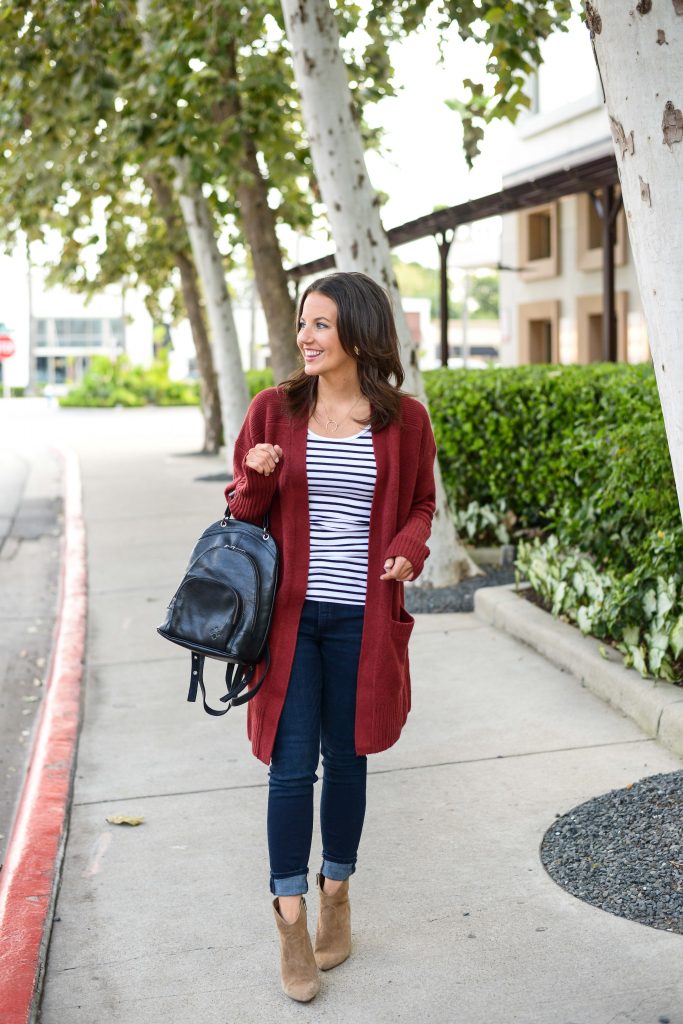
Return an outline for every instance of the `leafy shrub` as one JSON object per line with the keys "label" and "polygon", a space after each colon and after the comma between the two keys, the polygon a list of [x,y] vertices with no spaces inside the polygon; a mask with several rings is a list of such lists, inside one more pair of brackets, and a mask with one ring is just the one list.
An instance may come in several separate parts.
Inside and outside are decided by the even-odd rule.
{"label": "leafy shrub", "polygon": [[474,499],[482,505],[515,496],[514,510],[523,523],[552,525],[559,505],[574,494],[577,486],[591,485],[593,466],[586,467],[583,448],[599,430],[632,421],[635,413],[641,421],[661,416],[655,381],[649,366],[599,365],[592,366],[491,368],[483,372],[443,369],[425,373],[424,379],[445,482],[454,506],[462,508]]}
{"label": "leafy shrub", "polygon": [[80,385],[71,389],[67,395],[60,399],[60,404],[64,406],[95,407],[138,407],[150,404],[166,406],[175,405],[197,405],[199,401],[199,387],[197,383],[170,381],[168,374],[168,356],[164,354],[148,368],[132,366],[126,356],[119,356],[114,362],[104,355],[93,357]]}
{"label": "leafy shrub", "polygon": [[272,369],[266,368],[261,370],[250,370],[246,371],[245,375],[251,398],[255,397],[255,395],[269,387],[273,386],[274,381]]}
{"label": "leafy shrub", "polygon": [[456,509],[454,513],[454,522],[459,536],[465,541],[471,543],[482,543],[490,540],[492,533],[496,543],[501,544],[509,544],[511,540],[511,530],[516,520],[516,516],[507,509],[507,503],[501,499],[495,506],[489,505],[481,505],[475,501],[471,501],[465,509]]}
{"label": "leafy shrub", "polygon": [[592,366],[494,368],[483,372],[437,370],[424,375],[447,495],[454,509],[466,509],[471,502],[491,508],[502,507],[516,516],[515,533],[518,537],[553,532],[565,544],[590,552],[599,563],[630,572],[645,560],[666,574],[683,557],[683,543],[677,499],[656,385],[650,366],[596,364]]}
{"label": "leafy shrub", "polygon": [[[683,539],[678,502],[654,374],[649,366],[599,364],[590,366],[497,368],[477,373],[459,370],[438,370],[424,375],[445,486],[462,532],[468,533],[474,523],[488,527],[478,532],[478,540],[503,537],[504,516],[514,523],[510,532],[519,542],[517,565],[555,613],[577,623],[584,632],[611,639],[640,672],[669,680],[683,677],[681,654],[683,622]],[[536,536],[532,544],[522,539]]]}

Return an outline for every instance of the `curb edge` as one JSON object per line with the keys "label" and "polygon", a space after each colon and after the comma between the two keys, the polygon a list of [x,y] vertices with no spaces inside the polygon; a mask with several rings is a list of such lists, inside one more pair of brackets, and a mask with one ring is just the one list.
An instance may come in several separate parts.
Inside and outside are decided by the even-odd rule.
{"label": "curb edge", "polygon": [[16,810],[0,878],[0,931],[4,940],[0,958],[0,1000],[5,1024],[28,1024],[35,1020],[41,993],[45,963],[66,842],[81,713],[81,702],[86,632],[87,598],[87,559],[79,462],[74,450],[54,443],[50,448],[61,458],[64,468],[64,524],[59,593],[50,661],[44,696],[34,737],[29,763]]}
{"label": "curb edge", "polygon": [[646,735],[657,740],[679,757],[683,757],[683,692],[670,684],[643,679],[636,671],[600,654],[601,643],[595,638],[582,635],[578,628],[553,618],[549,613],[520,598],[514,584],[500,587],[481,588],[475,592],[475,615],[529,645],[558,667],[572,674],[590,691],[634,721]]}

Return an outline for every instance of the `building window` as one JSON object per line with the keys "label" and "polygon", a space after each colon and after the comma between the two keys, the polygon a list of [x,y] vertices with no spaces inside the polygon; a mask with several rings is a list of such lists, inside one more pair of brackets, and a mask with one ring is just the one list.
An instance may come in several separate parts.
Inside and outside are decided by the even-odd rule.
{"label": "building window", "polygon": [[47,319],[36,319],[36,343],[37,347],[44,347],[49,344],[48,323]]}
{"label": "building window", "polygon": [[[581,296],[577,298],[577,361],[581,364],[605,361],[602,332],[603,314],[603,295]],[[628,362],[627,331],[628,295],[627,291],[620,291],[615,296],[615,305],[617,340],[617,361]]]}
{"label": "building window", "polygon": [[528,258],[532,261],[549,258],[551,254],[551,216],[547,209],[529,214],[527,226],[528,236]]}
{"label": "building window", "polygon": [[66,319],[56,318],[54,322],[56,338],[56,344],[60,347],[101,347],[103,343],[103,322],[100,318]]}
{"label": "building window", "polygon": [[538,363],[559,363],[559,327],[560,305],[559,301],[551,300],[523,304],[518,307],[519,325],[518,364]]}
{"label": "building window", "polygon": [[[588,271],[601,269],[603,260],[602,223],[590,194],[582,193],[576,196],[577,210],[577,270]],[[623,205],[616,216],[616,237],[614,251],[615,266],[623,266],[626,261],[626,229]],[[602,190],[596,190],[597,197],[602,199]]]}
{"label": "building window", "polygon": [[558,276],[559,270],[558,203],[552,203],[518,213],[519,241],[519,261],[521,278],[528,281]]}
{"label": "building window", "polygon": [[114,341],[116,349],[120,352],[124,352],[125,342],[124,322],[122,318],[113,318],[109,320],[109,328],[111,336]]}

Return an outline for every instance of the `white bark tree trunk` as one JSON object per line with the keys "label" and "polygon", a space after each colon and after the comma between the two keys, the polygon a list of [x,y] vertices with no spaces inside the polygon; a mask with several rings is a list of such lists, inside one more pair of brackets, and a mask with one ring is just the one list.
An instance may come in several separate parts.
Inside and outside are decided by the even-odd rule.
{"label": "white bark tree trunk", "polygon": [[619,0],[600,0],[584,4],[602,82],[620,177],[622,194],[666,429],[681,510],[683,515],[683,34],[683,0],[645,0],[627,5]]}
{"label": "white bark tree trunk", "polygon": [[213,343],[213,352],[221,404],[224,437],[229,467],[232,472],[232,456],[234,445],[249,404],[249,394],[242,363],[234,317],[211,212],[200,186],[190,183],[187,162],[180,157],[172,161],[177,177],[175,185],[203,292]]}
{"label": "white bark tree trunk", "polygon": [[[242,363],[234,317],[211,211],[200,186],[192,182],[188,158],[177,158],[170,160],[176,175],[175,186],[191,246],[198,277],[202,288],[212,340],[214,363],[217,377],[228,466],[231,473],[233,448],[249,403],[249,394]],[[137,0],[137,14],[142,26],[143,43],[148,56],[154,54],[154,42],[145,27],[152,0]]]}
{"label": "white bark tree trunk", "polygon": [[[336,246],[336,265],[339,270],[363,272],[382,285],[392,298],[406,376],[406,387],[426,405],[425,393],[391,261],[390,246],[379,215],[379,200],[367,173],[361,134],[356,117],[345,64],[341,55],[335,18],[327,0],[282,0],[282,5],[312,158]],[[437,508],[430,544],[432,554],[420,579],[427,585],[444,586],[480,572],[457,539],[437,463]]]}

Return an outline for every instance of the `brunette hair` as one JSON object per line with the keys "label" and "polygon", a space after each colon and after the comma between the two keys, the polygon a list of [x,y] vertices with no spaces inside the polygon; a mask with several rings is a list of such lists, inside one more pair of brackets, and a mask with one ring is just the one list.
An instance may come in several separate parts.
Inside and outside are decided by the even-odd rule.
{"label": "brunette hair", "polygon": [[[299,301],[296,326],[297,331],[306,298],[313,293],[320,293],[333,300],[337,308],[337,333],[344,351],[356,360],[361,392],[370,401],[371,411],[369,422],[373,429],[380,429],[400,419],[401,401],[401,389],[405,376],[400,359],[398,338],[391,304],[387,293],[371,278],[359,272],[337,272],[318,279],[307,286]],[[316,377],[307,375],[303,367],[280,385],[290,415],[297,416],[312,413],[316,403],[318,382]]]}

